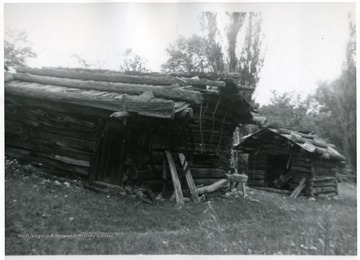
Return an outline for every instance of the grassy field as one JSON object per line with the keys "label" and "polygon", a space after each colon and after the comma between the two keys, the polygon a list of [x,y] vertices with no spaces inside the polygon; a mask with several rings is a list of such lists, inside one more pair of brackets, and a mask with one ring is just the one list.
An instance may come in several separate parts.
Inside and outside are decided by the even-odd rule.
{"label": "grassy field", "polygon": [[38,175],[34,168],[20,164],[15,161],[6,160],[5,181],[5,255],[116,254],[247,254],[320,255],[357,255],[356,186],[349,184],[340,184],[338,200],[310,200],[306,198],[291,199],[283,195],[248,189],[249,196],[245,199],[238,195],[227,198],[222,196],[200,204],[188,203],[181,209],[177,208],[174,201],[162,200],[155,205],[150,205],[133,198],[94,192],[72,183],[51,180]]}

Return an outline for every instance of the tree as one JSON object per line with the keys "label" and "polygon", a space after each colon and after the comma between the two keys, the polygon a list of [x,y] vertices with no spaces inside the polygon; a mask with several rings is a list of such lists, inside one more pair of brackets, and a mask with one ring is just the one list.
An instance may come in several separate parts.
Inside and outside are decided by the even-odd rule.
{"label": "tree", "polygon": [[302,100],[299,94],[282,93],[280,94],[273,90],[273,95],[271,99],[271,104],[260,107],[259,112],[263,116],[267,117],[269,124],[275,127],[280,127],[309,132],[313,130],[312,116],[309,112],[310,108],[310,99]]}
{"label": "tree", "polygon": [[167,72],[179,71],[184,72],[204,72],[211,71],[211,66],[209,65],[209,61],[206,54],[206,40],[198,35],[193,35],[188,38],[181,36],[177,39],[175,43],[170,45],[166,50],[170,58],[162,66],[162,71]]}
{"label": "tree", "polygon": [[238,71],[241,75],[240,80],[240,84],[243,86],[248,86],[256,88],[260,78],[259,74],[264,62],[264,57],[261,51],[261,30],[262,19],[259,13],[250,13],[248,19],[248,25],[246,33],[245,42],[243,47],[239,58]]}
{"label": "tree", "polygon": [[[327,117],[328,121],[321,125],[320,128],[324,135],[333,140],[339,145],[339,147],[347,157],[352,165],[355,173],[356,171],[356,61],[356,28],[350,17],[349,22],[350,36],[347,43],[346,50],[346,57],[340,77],[332,82],[320,82],[316,92],[313,98],[318,102],[319,112],[323,117]],[[331,121],[331,127],[326,127]]]}
{"label": "tree", "polygon": [[238,58],[236,54],[236,49],[238,34],[243,24],[246,14],[247,13],[241,12],[236,12],[232,13],[227,13],[227,14],[230,18],[230,23],[227,28],[227,35],[226,33],[228,44],[229,68],[229,72],[238,72]]}
{"label": "tree", "polygon": [[212,71],[216,72],[217,71],[221,72],[225,70],[225,66],[224,55],[220,42],[219,43],[220,33],[217,24],[217,14],[213,12],[204,12],[200,17],[201,30],[204,34],[205,54],[208,60],[209,65]]}
{"label": "tree", "polygon": [[125,50],[124,55],[125,56],[122,62],[122,65],[120,65],[120,71],[127,72],[148,72],[149,70],[147,67],[146,61],[144,58],[133,52],[131,48]]}
{"label": "tree", "polygon": [[[177,39],[175,43],[171,44],[167,51],[169,58],[166,63],[162,65],[162,70],[168,72],[175,71],[198,72],[235,72],[241,75],[240,85],[255,88],[259,80],[259,74],[264,60],[261,48],[261,39],[262,35],[261,31],[262,21],[260,13],[247,13],[243,12],[225,13],[229,21],[222,29],[218,23],[218,14],[213,12],[204,12],[200,17],[200,23],[203,36],[194,35],[189,38],[181,36]],[[241,28],[246,25],[244,40],[242,43],[240,38]],[[220,31],[226,31],[225,37],[221,35]]]}
{"label": "tree", "polygon": [[31,43],[28,40],[28,34],[24,31],[14,31],[8,30],[5,32],[4,49],[4,62],[5,70],[14,69],[21,66],[26,66],[28,59],[36,57],[36,53],[33,51]]}

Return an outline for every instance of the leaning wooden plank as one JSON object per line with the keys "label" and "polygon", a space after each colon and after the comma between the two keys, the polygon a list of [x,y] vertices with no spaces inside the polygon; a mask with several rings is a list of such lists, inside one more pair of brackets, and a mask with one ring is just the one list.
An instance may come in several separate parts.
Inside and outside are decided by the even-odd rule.
{"label": "leaning wooden plank", "polygon": [[72,88],[93,90],[110,92],[123,93],[134,95],[140,95],[145,92],[151,90],[155,97],[163,98],[167,99],[185,101],[199,104],[203,101],[200,92],[178,89],[171,89],[165,88],[161,86],[147,85],[136,84],[118,83],[114,83],[98,81],[87,81],[74,79],[32,75],[29,74],[19,73],[14,74],[14,79],[24,81],[50,85],[63,86]]}
{"label": "leaning wooden plank", "polygon": [[192,177],[188,164],[185,157],[183,153],[179,153],[179,157],[180,161],[183,166],[183,170],[186,171],[185,174],[185,176],[193,201],[197,203],[200,202],[200,201],[193,178]]}
{"label": "leaning wooden plank", "polygon": [[177,204],[181,205],[184,204],[184,199],[182,191],[180,182],[178,176],[175,164],[172,156],[170,152],[169,151],[165,151],[166,156],[168,161],[173,182],[174,191],[176,199]]}
{"label": "leaning wooden plank", "polygon": [[211,185],[203,187],[198,188],[197,190],[198,194],[208,193],[211,192],[215,191],[220,188],[228,184],[229,182],[230,181],[226,179],[222,179],[216,182]]}
{"label": "leaning wooden plank", "polygon": [[174,118],[174,102],[170,101],[150,101],[146,102],[142,101],[135,101],[128,99],[124,101],[121,97],[123,96],[118,93],[118,96],[110,97],[100,97],[75,89],[73,89],[48,85],[46,86],[34,83],[29,83],[28,85],[19,87],[13,82],[9,82],[5,84],[5,94],[26,97],[43,99],[47,100],[64,102],[69,103],[73,103],[85,106],[109,110],[112,111],[120,111],[125,109],[129,112],[136,112],[140,114],[153,112],[154,116],[162,118]]}
{"label": "leaning wooden plank", "polygon": [[292,193],[290,196],[290,198],[297,198],[301,191],[304,189],[305,185],[306,178],[303,178],[297,187]]}

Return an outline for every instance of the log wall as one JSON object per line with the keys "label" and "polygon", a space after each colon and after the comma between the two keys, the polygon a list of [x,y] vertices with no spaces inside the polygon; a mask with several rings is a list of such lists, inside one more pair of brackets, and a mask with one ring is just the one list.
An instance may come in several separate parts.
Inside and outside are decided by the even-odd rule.
{"label": "log wall", "polygon": [[[329,161],[322,160],[312,157],[308,157],[304,154],[291,155],[290,168],[285,174],[291,178],[288,181],[288,189],[291,191],[295,190],[298,186],[303,178],[305,178],[305,187],[301,193],[307,196],[315,196],[326,197],[338,195],[336,175],[336,163]],[[267,175],[271,166],[266,153],[256,155],[254,154],[249,154],[248,164],[249,186],[253,186],[266,187],[270,185],[267,181]]]}

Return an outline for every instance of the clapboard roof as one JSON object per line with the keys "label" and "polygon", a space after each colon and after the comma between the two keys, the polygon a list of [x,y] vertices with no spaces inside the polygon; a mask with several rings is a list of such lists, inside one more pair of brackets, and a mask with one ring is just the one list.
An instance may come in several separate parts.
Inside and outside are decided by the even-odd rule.
{"label": "clapboard roof", "polygon": [[197,73],[124,73],[112,71],[60,68],[45,68],[41,69],[29,68],[19,68],[16,73],[5,75],[5,94],[76,104],[113,111],[122,111],[133,112],[143,116],[174,119],[177,115],[191,114],[191,106],[201,106],[208,99],[216,100],[220,98],[229,105],[237,108],[233,113],[234,119],[251,119],[253,110],[251,106],[242,95],[243,91],[253,91],[248,88],[241,88],[237,83],[240,75],[234,74]]}
{"label": "clapboard roof", "polygon": [[257,149],[261,148],[261,145],[266,143],[275,136],[278,136],[289,143],[288,144],[289,152],[292,147],[297,147],[306,152],[312,155],[317,156],[323,159],[329,160],[340,161],[344,161],[347,159],[342,155],[335,149],[335,145],[327,143],[326,141],[313,134],[308,133],[304,133],[293,130],[281,128],[278,129],[267,127],[253,134],[243,137],[239,144],[235,145],[236,149],[242,150],[246,150],[255,148]]}

